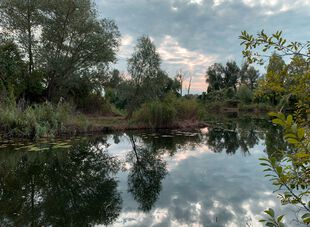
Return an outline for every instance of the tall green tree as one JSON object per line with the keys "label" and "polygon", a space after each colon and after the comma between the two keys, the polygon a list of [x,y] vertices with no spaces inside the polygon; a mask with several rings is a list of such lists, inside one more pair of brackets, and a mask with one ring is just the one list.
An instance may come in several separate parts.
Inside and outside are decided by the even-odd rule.
{"label": "tall green tree", "polygon": [[225,69],[223,65],[219,63],[215,63],[209,67],[206,73],[206,81],[208,84],[208,92],[210,92],[222,89],[223,87],[223,79],[225,71]]}
{"label": "tall green tree", "polygon": [[40,64],[44,69],[47,76],[46,80],[48,91],[48,98],[50,99],[58,93],[66,93],[70,87],[65,86],[77,80],[83,76],[89,76],[89,79],[96,80],[98,85],[103,81],[99,78],[106,73],[108,64],[116,60],[116,52],[118,48],[120,40],[119,41],[120,34],[116,25],[113,21],[106,19],[99,20],[91,0],[56,0],[47,2],[43,5],[44,17],[42,31],[42,47],[40,50]]}
{"label": "tall green tree", "polygon": [[12,41],[6,40],[0,40],[0,90],[8,94],[8,93],[12,92],[15,97],[20,95],[24,90],[25,80],[24,75],[26,67],[23,61],[20,53],[16,45]]}
{"label": "tall green tree", "polygon": [[236,91],[236,87],[239,77],[240,73],[240,69],[236,62],[234,61],[230,61],[226,63],[226,68],[225,66],[224,73],[223,84],[224,88],[234,88],[235,92]]}
{"label": "tall green tree", "polygon": [[257,70],[252,66],[250,66],[246,72],[246,76],[245,83],[252,91],[257,87],[257,80],[258,80],[260,75],[258,70]]}
{"label": "tall green tree", "polygon": [[155,45],[148,36],[143,36],[137,40],[138,42],[135,48],[135,52],[131,55],[133,56],[128,60],[128,71],[132,78],[135,85],[141,87],[148,80],[156,78],[160,72],[160,66],[161,62],[160,55],[157,53]]}
{"label": "tall green tree", "polygon": [[0,0],[0,8],[1,24],[8,32],[8,34],[11,34],[26,54],[28,61],[28,74],[31,74],[35,67],[35,50],[39,40],[35,33],[38,32],[39,27],[40,23],[40,4],[45,1],[43,0]]}
{"label": "tall green tree", "polygon": [[79,86],[80,82],[88,80],[87,83],[93,86],[91,90],[101,91],[104,83],[107,77],[108,65],[116,60],[116,54],[120,41],[120,34],[116,25],[113,21],[106,19],[99,19],[92,0],[55,0],[51,1],[43,0],[0,0],[1,26],[5,28],[6,36],[13,36],[15,42],[21,48],[22,52],[25,56],[24,60],[27,61],[29,78],[35,73],[35,78],[41,78],[40,83],[44,84],[46,96],[49,100],[54,100],[58,101],[60,97],[70,98]]}
{"label": "tall green tree", "polygon": [[240,75],[240,69],[238,65],[237,65],[235,61],[228,61],[225,66],[219,63],[214,64],[209,67],[206,73],[206,81],[208,84],[208,92],[210,92],[220,90],[226,88],[232,88],[236,91],[237,86]]}
{"label": "tall green tree", "polygon": [[242,64],[240,71],[240,76],[239,81],[240,79],[240,84],[243,84],[248,86],[252,91],[256,88],[257,84],[257,81],[260,75],[258,70],[257,70],[252,66],[251,66],[246,62]]}
{"label": "tall green tree", "polygon": [[240,68],[240,79],[239,77],[240,81],[240,84],[245,84],[246,82],[247,76],[246,72],[247,74],[247,69],[248,71],[250,64],[249,66],[248,62],[243,62]]}
{"label": "tall green tree", "polygon": [[262,100],[266,99],[270,101],[273,105],[277,105],[284,94],[286,90],[285,87],[285,83],[287,76],[287,68],[285,63],[281,57],[275,53],[270,57],[269,63],[267,66],[267,72],[265,76],[258,82],[258,86],[255,92],[256,93],[256,97]]}
{"label": "tall green tree", "polygon": [[160,55],[156,50],[155,44],[151,40],[148,36],[143,36],[139,38],[135,50],[130,59],[128,59],[128,71],[131,77],[131,81],[133,88],[133,92],[131,95],[129,103],[129,114],[130,116],[134,109],[138,107],[144,102],[153,99],[159,98],[162,92],[165,81],[167,77],[160,67],[161,63]]}

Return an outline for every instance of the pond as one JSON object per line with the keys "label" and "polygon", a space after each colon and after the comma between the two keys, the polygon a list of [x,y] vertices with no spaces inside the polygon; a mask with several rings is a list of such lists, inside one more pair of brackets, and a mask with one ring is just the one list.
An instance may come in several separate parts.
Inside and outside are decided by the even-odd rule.
{"label": "pond", "polygon": [[[118,133],[50,142],[39,141],[35,144],[3,142],[0,145],[0,226],[173,226],[262,226],[258,221],[265,209],[271,207],[281,214],[289,212],[289,208],[281,207],[275,193],[273,193],[274,187],[264,175],[258,159],[269,154],[284,144],[280,130],[270,126],[265,120],[244,119],[236,121],[231,120],[215,124],[211,127],[202,129],[201,132],[165,131],[155,132],[138,132]],[[298,226],[295,221],[287,222],[287,226]]]}

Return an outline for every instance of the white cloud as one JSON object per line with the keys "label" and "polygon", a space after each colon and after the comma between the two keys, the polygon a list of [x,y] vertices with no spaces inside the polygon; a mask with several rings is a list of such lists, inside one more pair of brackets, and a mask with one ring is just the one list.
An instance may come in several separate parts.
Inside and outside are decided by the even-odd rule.
{"label": "white cloud", "polygon": [[[215,55],[207,55],[196,51],[192,51],[185,48],[181,46],[177,40],[167,34],[159,46],[158,51],[160,55],[164,62],[164,64],[170,73],[172,74],[181,69],[186,72],[187,72],[187,76],[192,75],[191,91],[194,92],[202,91],[206,90],[205,75],[204,77],[206,68],[218,60],[218,57]],[[184,85],[187,87],[189,78],[187,78]]]}
{"label": "white cloud", "polygon": [[134,40],[132,36],[128,35],[124,35],[121,40],[121,44],[119,52],[119,56],[122,60],[123,59],[129,58],[133,50],[134,46]]}
{"label": "white cloud", "polygon": [[189,0],[190,5],[191,4],[195,4],[200,5],[203,3],[203,0]]}
{"label": "white cloud", "polygon": [[260,7],[263,9],[262,13],[266,15],[273,15],[286,12],[292,10],[294,10],[298,8],[310,6],[310,0],[242,0],[244,4],[250,7]]}
{"label": "white cloud", "polygon": [[123,39],[123,44],[120,49],[118,61],[116,68],[124,72],[127,67],[127,60],[131,54],[137,38],[143,35],[148,35],[154,38],[155,43],[160,49],[163,60],[163,69],[173,76],[179,68],[192,73],[194,78],[192,88],[200,92],[205,89],[204,74],[214,59],[219,62],[224,63],[228,59],[236,60],[240,65],[242,58],[239,36],[242,29],[254,34],[263,29],[270,34],[277,30],[282,30],[287,40],[305,42],[309,36],[307,20],[310,15],[310,0],[170,0],[162,1],[138,0],[134,1],[126,0],[96,0],[98,8],[102,10],[102,16],[114,19],[119,27],[121,33],[126,35]]}
{"label": "white cloud", "polygon": [[213,55],[207,55],[194,51],[189,50],[181,46],[180,45],[174,38],[168,35],[166,35],[163,41],[160,45],[158,49],[159,52],[163,60],[170,64],[176,64],[185,66],[189,71],[193,71],[196,67],[203,66],[205,67],[216,61],[217,57]]}

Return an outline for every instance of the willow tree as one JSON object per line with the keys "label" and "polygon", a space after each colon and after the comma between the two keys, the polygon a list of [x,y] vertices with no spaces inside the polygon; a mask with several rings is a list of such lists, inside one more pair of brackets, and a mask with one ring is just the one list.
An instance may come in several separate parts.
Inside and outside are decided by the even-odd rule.
{"label": "willow tree", "polygon": [[75,82],[79,78],[83,76],[88,76],[90,80],[95,80],[99,84],[102,82],[99,77],[104,74],[108,64],[116,60],[116,52],[118,48],[120,34],[116,25],[113,21],[106,19],[98,20],[95,8],[90,0],[56,0],[47,2],[43,5],[44,17],[42,31],[42,46],[40,50],[40,62],[46,74],[46,81],[48,89],[48,97],[51,98],[57,94],[66,94],[68,90]]}
{"label": "willow tree", "polygon": [[41,82],[47,90],[46,95],[49,100],[58,100],[59,96],[65,97],[72,92],[73,88],[80,83],[82,77],[87,78],[88,83],[94,86],[99,86],[98,91],[102,88],[103,84],[109,64],[116,60],[116,54],[120,41],[120,34],[116,25],[113,21],[106,19],[99,19],[92,0],[55,0],[51,1],[45,0],[0,0],[1,24],[5,29],[7,35],[13,36],[13,40],[19,45],[25,54],[25,58],[28,62],[28,70],[30,75],[37,69],[45,75]]}

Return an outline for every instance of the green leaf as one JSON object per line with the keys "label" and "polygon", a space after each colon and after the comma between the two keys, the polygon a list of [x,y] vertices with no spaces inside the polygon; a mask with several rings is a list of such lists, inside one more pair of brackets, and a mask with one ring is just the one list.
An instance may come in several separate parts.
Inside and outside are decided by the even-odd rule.
{"label": "green leaf", "polygon": [[282,120],[284,121],[285,119],[285,115],[282,113],[278,113],[278,117]]}
{"label": "green leaf", "polygon": [[306,224],[309,224],[310,222],[310,218],[308,217],[304,219],[303,218],[303,222]]}
{"label": "green leaf", "polygon": [[285,133],[284,138],[297,138],[295,134],[289,133],[287,134],[286,135]]}
{"label": "green leaf", "polygon": [[279,175],[283,173],[282,172],[283,170],[281,166],[278,166],[277,165],[276,170]]}
{"label": "green leaf", "polygon": [[288,138],[287,141],[288,143],[295,144],[299,143],[299,141],[295,139],[291,138]]}
{"label": "green leaf", "polygon": [[278,215],[277,221],[280,222],[281,222],[282,218],[283,220],[284,215],[280,215],[279,217]]}
{"label": "green leaf", "polygon": [[295,156],[297,158],[301,158],[299,159],[305,158],[309,158],[310,156],[310,154],[306,153],[298,152],[300,153],[296,153]]}
{"label": "green leaf", "polygon": [[272,217],[274,217],[274,210],[270,208],[269,209],[264,211],[265,213]]}
{"label": "green leaf", "polygon": [[262,171],[265,172],[273,171],[273,169],[269,168],[265,169]]}
{"label": "green leaf", "polygon": [[273,227],[277,226],[273,223],[269,222],[268,222],[267,221],[266,226]]}
{"label": "green leaf", "polygon": [[268,115],[272,117],[278,117],[278,113],[274,112],[269,112]]}
{"label": "green leaf", "polygon": [[270,160],[270,161],[272,165],[273,166],[274,166],[276,162],[276,158],[275,157],[271,157]]}
{"label": "green leaf", "polygon": [[308,213],[304,214],[301,218],[303,219],[308,218],[310,218],[310,213]]}
{"label": "green leaf", "polygon": [[265,163],[260,163],[261,166],[271,166],[269,164]]}
{"label": "green leaf", "polygon": [[287,122],[290,126],[292,124],[293,120],[292,114],[291,116],[290,114],[287,118]]}
{"label": "green leaf", "polygon": [[305,132],[304,128],[299,128],[297,131],[298,138],[301,139],[304,137]]}
{"label": "green leaf", "polygon": [[278,118],[272,120],[273,123],[278,125],[285,126],[285,125],[284,121]]}
{"label": "green leaf", "polygon": [[259,159],[259,160],[264,161],[270,162],[269,161],[269,159],[264,157],[260,158]]}

